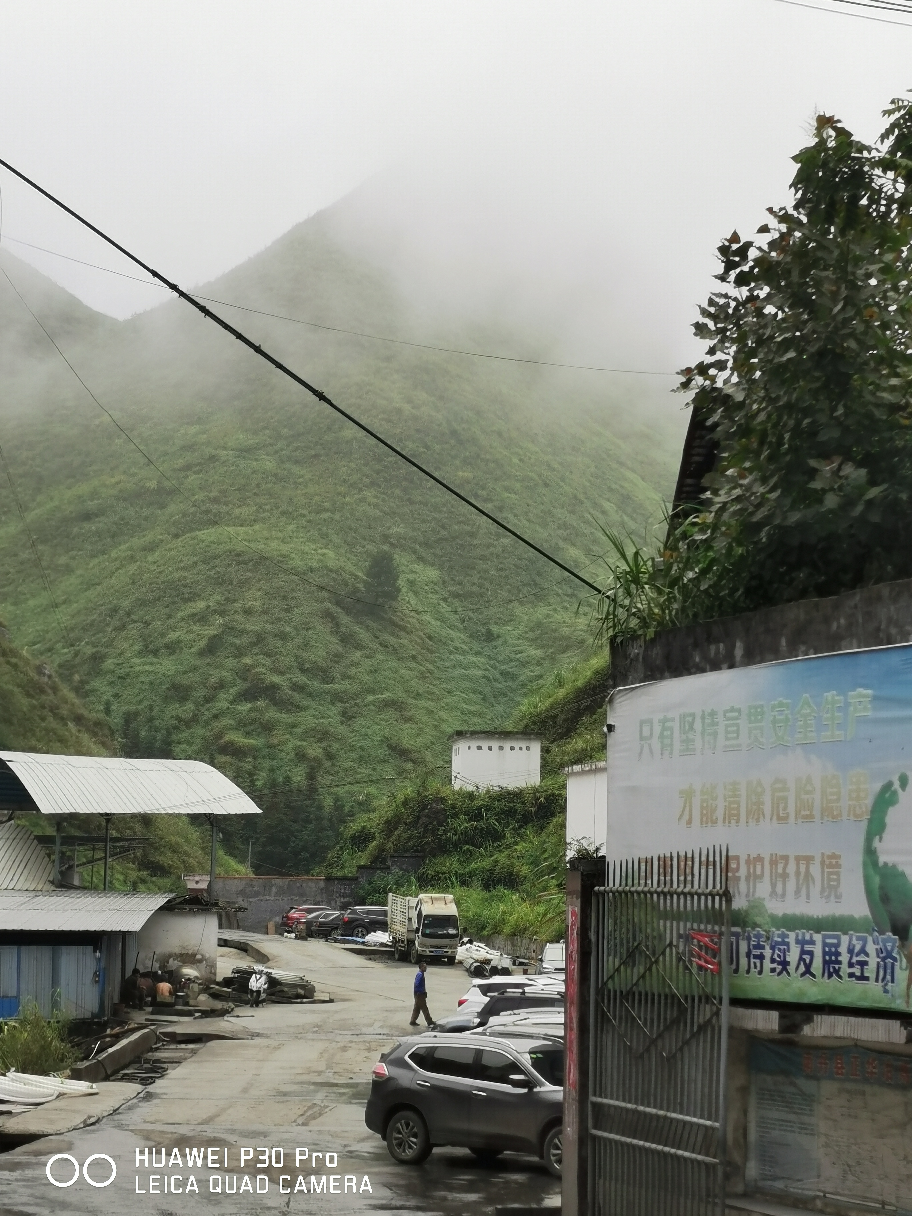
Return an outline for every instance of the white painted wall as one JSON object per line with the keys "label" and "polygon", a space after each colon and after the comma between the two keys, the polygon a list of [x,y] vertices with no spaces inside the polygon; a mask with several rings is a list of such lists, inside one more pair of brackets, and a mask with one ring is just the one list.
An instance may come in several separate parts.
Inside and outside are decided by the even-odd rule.
{"label": "white painted wall", "polygon": [[452,787],[477,789],[522,787],[539,784],[540,780],[541,748],[540,739],[533,736],[480,733],[476,735],[465,735],[454,740],[452,747]]}
{"label": "white painted wall", "polygon": [[[215,981],[217,968],[218,917],[216,912],[204,911],[183,912],[159,910],[153,914],[139,932],[137,938],[140,971],[150,970],[154,951],[156,969],[167,970],[181,963],[196,967],[205,982]],[[128,973],[134,962],[129,960]]]}
{"label": "white painted wall", "polygon": [[567,811],[566,834],[568,842],[582,838],[592,841],[605,852],[607,836],[607,770],[605,761],[581,765],[564,770],[567,780]]}

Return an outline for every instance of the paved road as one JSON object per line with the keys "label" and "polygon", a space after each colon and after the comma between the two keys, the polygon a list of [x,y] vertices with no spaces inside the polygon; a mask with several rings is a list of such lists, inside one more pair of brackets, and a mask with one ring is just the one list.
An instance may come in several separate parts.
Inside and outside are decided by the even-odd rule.
{"label": "paved road", "polygon": [[[371,1068],[380,1053],[409,1031],[412,967],[354,956],[326,943],[259,938],[278,967],[303,971],[334,998],[334,1004],[266,1005],[238,1024],[256,1031],[254,1040],[209,1043],[133,1101],[97,1125],[63,1136],[37,1141],[0,1155],[0,1215],[85,1216],[85,1211],[119,1216],[136,1206],[149,1216],[216,1216],[252,1216],[256,1213],[325,1211],[338,1213],[403,1212],[463,1216],[466,1212],[491,1213],[496,1206],[559,1204],[559,1184],[533,1159],[507,1156],[493,1168],[480,1165],[464,1150],[437,1149],[421,1168],[395,1166],[379,1138],[366,1130],[362,1119]],[[106,1153],[117,1163],[117,1179],[107,1188],[93,1188],[82,1177],[69,1188],[53,1188],[44,1173],[52,1153],[69,1153],[82,1163],[91,1153]],[[433,967],[428,970],[429,1008],[438,1017],[451,1012],[470,982],[461,968]],[[255,1159],[240,1169],[240,1149],[283,1149],[284,1164],[256,1170]],[[187,1150],[214,1148],[219,1163],[228,1152],[228,1168],[187,1167]],[[180,1177],[181,1194],[148,1193],[152,1176]],[[336,1175],[339,1194],[310,1194],[311,1176]],[[239,1189],[246,1174],[255,1189],[258,1172],[268,1181],[267,1193],[225,1193],[234,1178]],[[176,1162],[167,1169],[151,1168],[152,1148]],[[338,1153],[338,1165],[313,1164],[313,1153]],[[90,1167],[90,1175],[101,1181],[110,1171],[104,1160]],[[150,1168],[135,1165],[136,1150],[150,1149]],[[55,1168],[61,1181],[70,1177],[73,1165],[61,1160]],[[307,1160],[296,1168],[294,1150],[307,1148]],[[221,1179],[222,1194],[211,1192],[210,1176]],[[280,1176],[289,1177],[290,1194],[280,1192]],[[186,1194],[191,1174],[200,1190]],[[308,1190],[294,1192],[299,1174]]]}

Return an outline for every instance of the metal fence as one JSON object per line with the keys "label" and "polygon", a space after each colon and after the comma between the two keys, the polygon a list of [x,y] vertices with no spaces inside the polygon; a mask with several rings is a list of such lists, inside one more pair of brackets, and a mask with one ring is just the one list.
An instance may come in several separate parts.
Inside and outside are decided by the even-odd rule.
{"label": "metal fence", "polygon": [[609,866],[606,887],[596,888],[593,896],[589,1145],[590,1216],[720,1216],[724,1210],[725,1140],[725,1092],[731,899],[727,889],[727,853],[711,851],[641,859]]}

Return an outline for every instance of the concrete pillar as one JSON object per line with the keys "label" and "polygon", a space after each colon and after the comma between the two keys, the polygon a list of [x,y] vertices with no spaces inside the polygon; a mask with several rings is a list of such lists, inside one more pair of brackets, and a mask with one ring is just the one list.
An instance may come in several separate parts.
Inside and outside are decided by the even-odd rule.
{"label": "concrete pillar", "polygon": [[570,861],[567,876],[565,1075],[563,1137],[562,1216],[589,1216],[589,1069],[590,1053],[592,948],[591,929],[593,889],[605,881],[605,860],[580,860]]}

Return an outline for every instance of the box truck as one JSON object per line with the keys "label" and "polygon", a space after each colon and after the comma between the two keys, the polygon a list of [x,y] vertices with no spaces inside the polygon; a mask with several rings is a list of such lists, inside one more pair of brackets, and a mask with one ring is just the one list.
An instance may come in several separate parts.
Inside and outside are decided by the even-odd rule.
{"label": "box truck", "polygon": [[451,965],[455,965],[459,939],[459,926],[458,911],[454,897],[448,894],[422,894],[412,897],[388,893],[388,930],[393,942],[394,956],[397,960],[409,959],[413,964],[423,960],[440,959]]}

